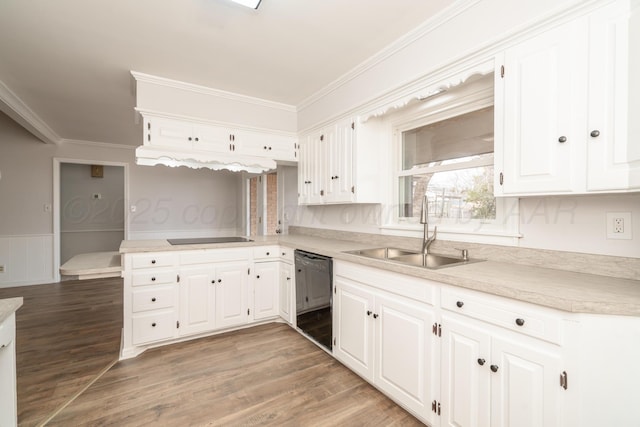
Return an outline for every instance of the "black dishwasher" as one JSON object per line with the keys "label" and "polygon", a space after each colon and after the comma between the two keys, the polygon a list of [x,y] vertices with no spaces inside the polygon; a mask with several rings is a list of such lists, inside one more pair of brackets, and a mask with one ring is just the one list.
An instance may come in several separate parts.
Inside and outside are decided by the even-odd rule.
{"label": "black dishwasher", "polygon": [[332,258],[300,250],[295,250],[296,288],[296,312],[297,328],[331,352],[332,346]]}

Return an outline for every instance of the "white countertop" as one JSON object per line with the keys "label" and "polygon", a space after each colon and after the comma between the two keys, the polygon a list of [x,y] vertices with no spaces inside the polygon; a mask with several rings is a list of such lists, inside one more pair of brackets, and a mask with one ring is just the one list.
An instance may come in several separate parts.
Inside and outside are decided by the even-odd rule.
{"label": "white countertop", "polygon": [[303,235],[285,235],[258,237],[252,242],[220,244],[188,245],[171,246],[166,240],[123,241],[119,252],[124,253],[186,250],[257,246],[268,244],[277,244],[329,256],[337,260],[343,260],[435,281],[562,310],[566,312],[618,315],[640,316],[640,281],[536,267],[510,263],[490,261],[471,263],[433,270],[389,261],[373,259],[343,252],[379,246],[350,241],[330,239]]}
{"label": "white countertop", "polygon": [[23,297],[13,297],[15,298],[0,299],[0,323],[4,322],[8,317],[20,308],[23,304]]}

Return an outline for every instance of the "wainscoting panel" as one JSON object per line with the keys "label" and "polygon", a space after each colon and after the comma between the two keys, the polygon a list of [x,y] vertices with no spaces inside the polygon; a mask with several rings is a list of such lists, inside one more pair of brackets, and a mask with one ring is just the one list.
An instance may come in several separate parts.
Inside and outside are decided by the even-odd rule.
{"label": "wainscoting panel", "polygon": [[32,235],[0,236],[0,266],[4,266],[4,271],[0,273],[0,287],[8,287],[48,283],[54,282],[53,265],[53,234],[44,234],[42,235]]}

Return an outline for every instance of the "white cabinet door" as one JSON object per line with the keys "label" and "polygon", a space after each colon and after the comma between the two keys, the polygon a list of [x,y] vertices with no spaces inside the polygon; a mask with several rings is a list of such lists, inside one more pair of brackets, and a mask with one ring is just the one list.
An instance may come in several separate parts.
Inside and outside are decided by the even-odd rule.
{"label": "white cabinet door", "polygon": [[249,314],[248,309],[248,274],[249,264],[246,262],[237,262],[215,267],[216,286],[216,328],[223,328],[248,323]]}
{"label": "white cabinet door", "polygon": [[491,362],[490,337],[486,331],[473,327],[468,323],[443,314],[442,321],[442,346],[441,373],[442,395],[442,425],[449,427],[484,427],[490,425],[490,380],[489,371]]}
{"label": "white cabinet door", "polygon": [[588,150],[587,191],[594,191],[636,189],[640,188],[640,124],[637,119],[640,115],[640,84],[636,76],[640,74],[640,19],[640,7],[636,2],[632,10],[623,2],[614,2],[592,14],[590,18],[589,83],[589,103],[588,126],[584,129]]}
{"label": "white cabinet door", "polygon": [[180,321],[179,335],[182,336],[204,332],[212,330],[216,328],[215,317],[215,281],[212,267],[204,266],[198,266],[194,267],[184,267],[180,269],[179,299],[180,303],[179,317]]}
{"label": "white cabinet door", "polygon": [[311,136],[309,136],[300,142],[300,147],[298,169],[298,204],[305,205],[310,203],[311,195],[311,185],[313,161],[313,151],[312,147],[314,143]]}
{"label": "white cabinet door", "polygon": [[335,344],[333,348],[333,355],[348,367],[369,381],[373,382],[374,326],[373,320],[374,299],[373,295],[368,289],[341,277],[336,277],[335,285],[336,291],[333,307]]}
{"label": "white cabinet door", "polygon": [[293,297],[292,299],[293,291],[293,282],[294,278],[293,271],[293,265],[288,263],[280,262],[279,279],[279,314],[288,324],[293,324],[293,315],[294,309],[292,305]]}
{"label": "white cabinet door", "polygon": [[583,98],[587,72],[586,66],[586,26],[583,20],[576,20],[549,31],[506,50],[504,54],[504,69],[498,63],[496,75],[500,76],[504,70],[504,77],[496,81],[503,84],[503,105],[497,100],[496,126],[503,126],[502,140],[496,140],[496,151],[501,151],[503,164],[495,172],[502,175],[500,180],[502,194],[529,194],[536,193],[549,194],[572,191],[572,174],[582,159],[575,157],[586,139],[577,122],[582,119],[584,108]]}
{"label": "white cabinet door", "polygon": [[353,180],[353,161],[355,133],[355,122],[351,120],[347,120],[338,123],[336,127],[336,136],[328,141],[327,170],[328,174],[327,189],[324,201],[327,203],[334,203],[349,202],[353,200],[354,193],[352,192]]}
{"label": "white cabinet door", "polygon": [[276,160],[291,161],[297,161],[296,139],[292,137],[275,134],[246,131],[239,131],[235,133],[236,135],[237,151],[241,154],[271,158]]}
{"label": "white cabinet door", "polygon": [[190,151],[193,147],[193,126],[191,123],[162,118],[145,118],[144,123],[145,138],[144,136],[144,144],[156,146],[178,148]]}
{"label": "white cabinet door", "polygon": [[279,315],[278,304],[279,274],[279,261],[268,262],[256,263],[254,267],[253,290],[254,290],[253,303],[254,310],[253,317],[256,320],[273,317]]}
{"label": "white cabinet door", "polygon": [[491,427],[552,427],[562,425],[561,410],[561,395],[562,389],[559,382],[561,370],[559,353],[546,352],[511,341],[494,337],[492,341],[491,374]]}
{"label": "white cabinet door", "polygon": [[194,138],[193,147],[195,150],[221,152],[233,153],[233,131],[229,128],[214,126],[196,125],[194,129]]}
{"label": "white cabinet door", "polygon": [[432,424],[437,415],[431,411],[431,403],[434,398],[439,371],[435,363],[436,357],[437,337],[431,332],[435,319],[434,311],[423,304],[386,295],[377,294],[373,317],[375,326],[376,364],[374,382],[378,387]]}

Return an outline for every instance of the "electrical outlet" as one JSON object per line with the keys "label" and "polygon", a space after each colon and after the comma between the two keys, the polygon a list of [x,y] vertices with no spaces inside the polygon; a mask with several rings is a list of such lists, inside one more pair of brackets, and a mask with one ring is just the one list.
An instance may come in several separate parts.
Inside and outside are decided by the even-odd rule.
{"label": "electrical outlet", "polygon": [[613,233],[624,233],[624,218],[614,218],[613,223]]}
{"label": "electrical outlet", "polygon": [[606,219],[607,239],[615,239],[632,240],[632,235],[631,212],[608,212],[606,215]]}

